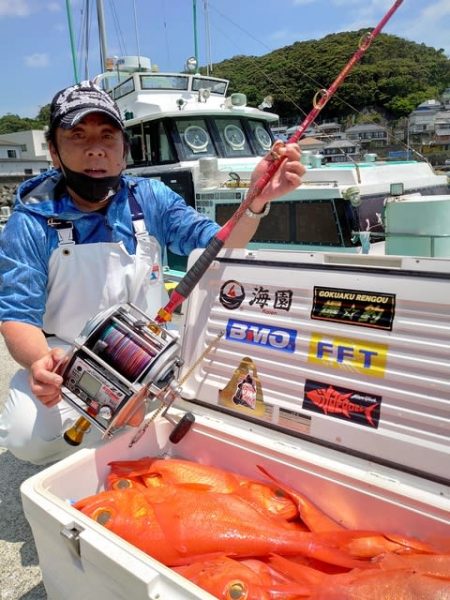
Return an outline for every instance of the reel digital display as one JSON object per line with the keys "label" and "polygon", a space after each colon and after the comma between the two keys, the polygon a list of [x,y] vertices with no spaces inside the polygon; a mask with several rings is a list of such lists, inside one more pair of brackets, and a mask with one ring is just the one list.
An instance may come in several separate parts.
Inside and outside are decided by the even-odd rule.
{"label": "reel digital display", "polygon": [[154,402],[156,408],[161,403],[171,404],[176,394],[175,370],[180,364],[178,338],[151,319],[137,307],[131,304],[114,307],[98,315],[87,323],[67,357],[61,374],[63,378],[62,396],[90,422],[99,428],[106,437],[127,425],[138,427]]}

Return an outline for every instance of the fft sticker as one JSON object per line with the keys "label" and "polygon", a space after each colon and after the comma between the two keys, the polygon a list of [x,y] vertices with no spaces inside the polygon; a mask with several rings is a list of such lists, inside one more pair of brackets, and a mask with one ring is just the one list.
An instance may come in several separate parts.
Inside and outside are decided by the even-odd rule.
{"label": "fft sticker", "polygon": [[308,355],[308,361],[315,364],[348,371],[356,371],[364,375],[381,378],[384,377],[386,366],[388,347],[387,345],[364,341],[351,338],[346,338],[326,335],[318,333],[312,333],[310,340]]}

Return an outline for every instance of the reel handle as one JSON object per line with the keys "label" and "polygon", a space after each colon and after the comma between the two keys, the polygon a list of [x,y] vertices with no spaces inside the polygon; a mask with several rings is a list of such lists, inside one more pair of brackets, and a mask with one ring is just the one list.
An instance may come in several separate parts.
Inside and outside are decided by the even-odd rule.
{"label": "reel handle", "polygon": [[75,446],[79,446],[82,442],[85,434],[89,429],[91,425],[90,421],[81,415],[77,420],[69,429],[64,432],[63,437],[66,442],[70,445]]}
{"label": "reel handle", "polygon": [[176,444],[181,441],[191,428],[195,421],[195,416],[189,412],[184,414],[172,431],[169,437],[170,443]]}

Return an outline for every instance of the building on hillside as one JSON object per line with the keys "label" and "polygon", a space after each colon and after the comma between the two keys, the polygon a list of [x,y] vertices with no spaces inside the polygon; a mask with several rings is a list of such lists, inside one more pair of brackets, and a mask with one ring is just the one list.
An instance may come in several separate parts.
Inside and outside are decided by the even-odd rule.
{"label": "building on hillside", "polygon": [[[315,136],[317,130],[315,125],[310,125],[305,131],[303,135],[305,137]],[[292,126],[287,129],[286,133],[288,137],[292,136],[296,132],[300,125],[300,122],[298,125]]]}
{"label": "building on hillside", "polygon": [[438,100],[434,99],[430,99],[420,104],[408,117],[406,133],[406,144],[411,146],[420,147],[420,152],[427,156],[433,164],[442,164],[449,159],[450,143],[450,88],[447,88]]}
{"label": "building on hillside", "polygon": [[388,139],[388,133],[386,128],[380,125],[372,123],[366,123],[353,126],[345,130],[345,136],[350,140],[358,141],[362,147],[373,146],[383,146],[387,145]]}
{"label": "building on hillside", "polygon": [[428,144],[433,141],[435,130],[435,123],[436,115],[444,108],[441,102],[435,99],[430,99],[420,104],[415,110],[411,112],[408,118],[407,133],[407,143],[418,144]]}
{"label": "building on hillside", "polygon": [[330,142],[336,139],[339,139],[343,137],[342,127],[339,123],[333,122],[324,122],[317,126],[316,131],[314,135],[319,139]]}
{"label": "building on hillside", "polygon": [[343,139],[337,139],[326,145],[322,151],[325,162],[345,162],[358,160],[360,156],[360,145],[353,140]]}
{"label": "building on hillside", "polygon": [[441,97],[441,101],[444,109],[446,110],[450,110],[450,87],[449,87],[442,93]]}
{"label": "building on hillside", "polygon": [[45,139],[45,134],[43,130],[31,130],[0,135],[0,176],[20,176],[31,177],[47,170],[51,165],[51,159],[47,143]]}
{"label": "building on hillside", "polygon": [[314,137],[303,137],[298,143],[298,144],[302,151],[309,151],[313,152],[321,153],[326,144],[325,142]]}

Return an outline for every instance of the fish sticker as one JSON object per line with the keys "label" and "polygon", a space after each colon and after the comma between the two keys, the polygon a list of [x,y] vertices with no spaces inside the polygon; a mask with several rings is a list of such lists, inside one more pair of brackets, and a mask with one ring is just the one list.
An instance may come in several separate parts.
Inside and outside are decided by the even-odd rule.
{"label": "fish sticker", "polygon": [[362,392],[309,380],[305,380],[303,407],[304,409],[346,420],[369,427],[378,428],[380,416],[381,396]]}
{"label": "fish sticker", "polygon": [[266,411],[264,403],[262,389],[258,374],[253,360],[249,357],[244,357],[239,364],[225,388],[219,391],[219,404],[224,406],[242,411],[253,416],[264,416]]}

